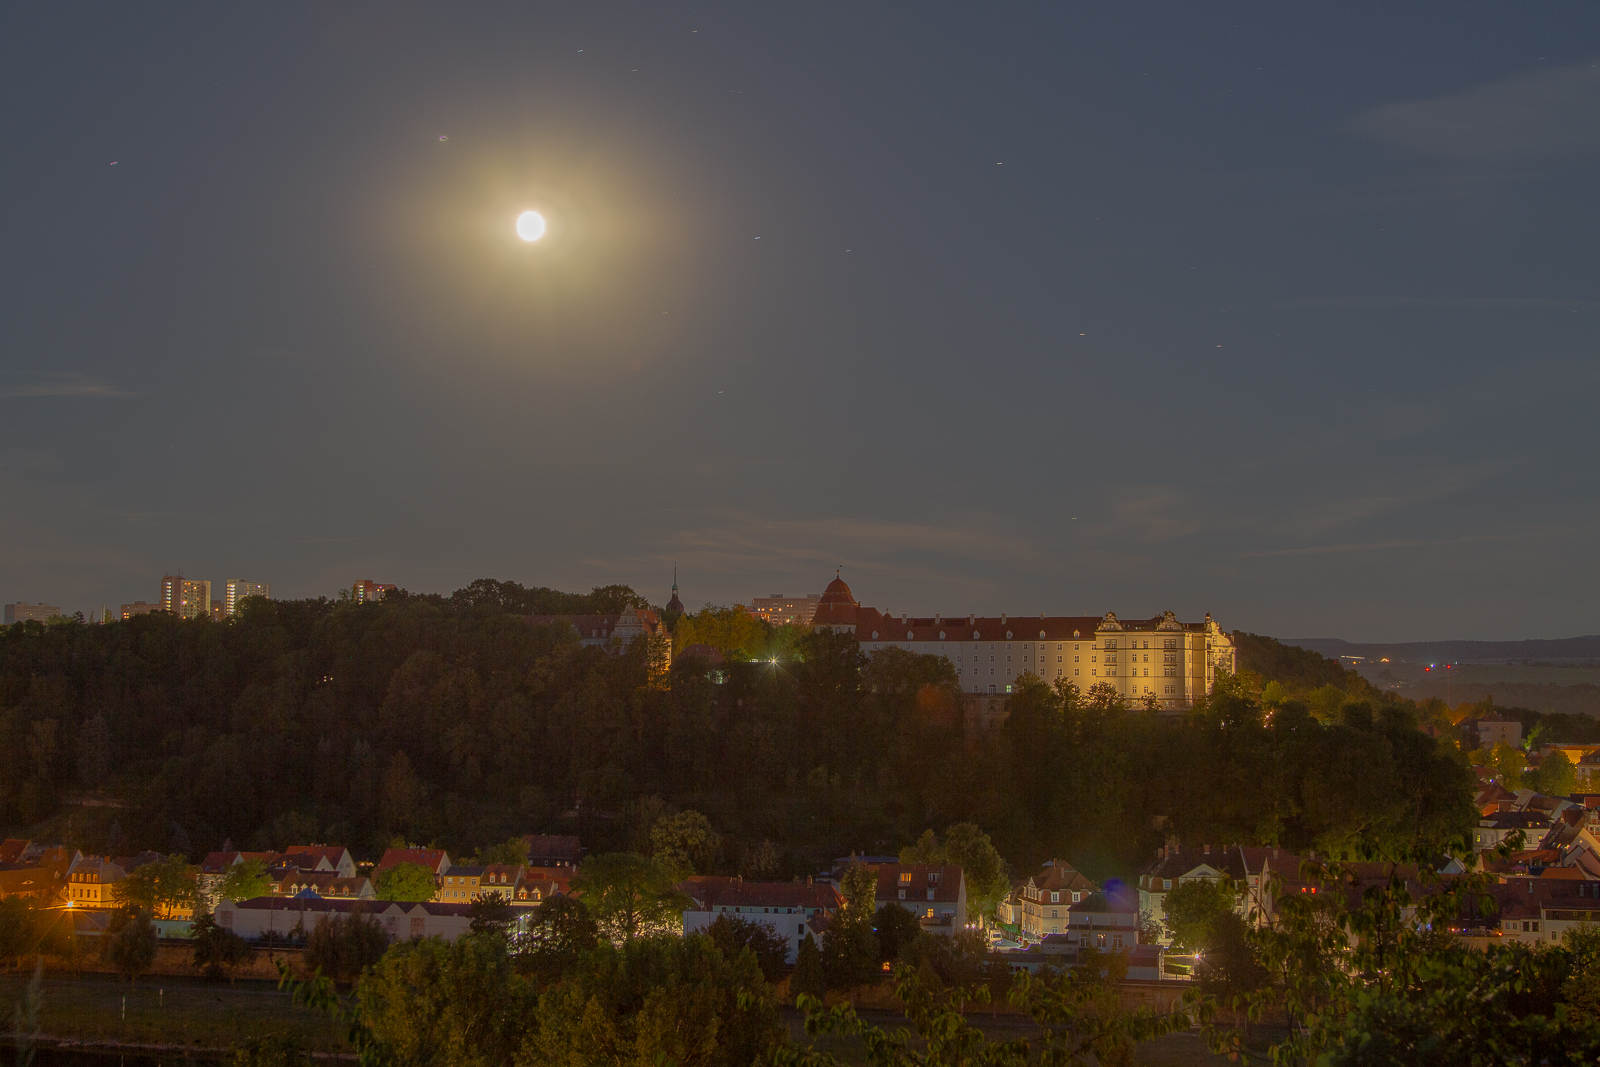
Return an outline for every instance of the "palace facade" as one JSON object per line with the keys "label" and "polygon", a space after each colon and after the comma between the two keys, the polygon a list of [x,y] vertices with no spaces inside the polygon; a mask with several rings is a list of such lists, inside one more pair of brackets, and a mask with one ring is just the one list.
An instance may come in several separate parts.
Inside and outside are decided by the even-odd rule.
{"label": "palace facade", "polygon": [[1100,681],[1111,685],[1128,703],[1141,703],[1153,697],[1165,707],[1180,708],[1211,692],[1218,670],[1236,671],[1236,652],[1230,635],[1207,613],[1202,622],[1183,623],[1170,611],[1151,619],[1123,620],[1111,611],[1102,616],[966,616],[919,618],[891,615],[859,604],[842,578],[837,578],[826,588],[812,620],[812,629],[852,633],[865,653],[892,647],[946,658],[956,668],[964,694],[1004,696],[1023,673],[1030,672],[1049,683],[1067,679],[1085,691]]}

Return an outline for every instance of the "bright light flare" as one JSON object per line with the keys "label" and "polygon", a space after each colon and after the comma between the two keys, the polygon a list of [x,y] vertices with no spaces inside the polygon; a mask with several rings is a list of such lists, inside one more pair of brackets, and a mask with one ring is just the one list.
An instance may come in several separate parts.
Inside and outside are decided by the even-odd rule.
{"label": "bright light flare", "polygon": [[533,242],[538,240],[545,234],[546,226],[544,218],[536,211],[529,210],[522,213],[517,219],[515,228],[519,236],[526,242]]}

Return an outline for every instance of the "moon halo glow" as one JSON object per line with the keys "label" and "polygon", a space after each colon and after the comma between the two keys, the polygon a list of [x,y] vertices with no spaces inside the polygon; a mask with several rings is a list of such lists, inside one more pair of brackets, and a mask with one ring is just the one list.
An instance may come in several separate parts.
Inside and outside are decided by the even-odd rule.
{"label": "moon halo glow", "polygon": [[538,240],[545,234],[546,226],[544,217],[535,211],[529,210],[524,212],[517,218],[515,227],[518,235],[524,242],[533,242]]}

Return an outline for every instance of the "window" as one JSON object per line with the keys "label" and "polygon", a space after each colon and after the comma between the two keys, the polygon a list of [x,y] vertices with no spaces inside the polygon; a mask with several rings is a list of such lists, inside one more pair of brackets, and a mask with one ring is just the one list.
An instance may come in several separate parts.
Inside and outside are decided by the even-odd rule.
{"label": "window", "polygon": [[1170,891],[1172,887],[1172,882],[1170,878],[1162,880],[1162,887],[1164,891]]}
{"label": "window", "polygon": [[1060,899],[1060,893],[1057,891],[1051,891],[1051,903],[1059,903]]}
{"label": "window", "polygon": [[1081,899],[1081,891],[1073,891],[1071,894],[1072,903],[1079,903]]}

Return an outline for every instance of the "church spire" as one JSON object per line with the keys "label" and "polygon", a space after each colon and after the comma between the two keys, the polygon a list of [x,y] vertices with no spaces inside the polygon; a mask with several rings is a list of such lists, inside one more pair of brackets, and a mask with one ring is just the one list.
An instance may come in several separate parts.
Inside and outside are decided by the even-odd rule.
{"label": "church spire", "polygon": [[680,615],[685,614],[685,609],[679,597],[679,591],[675,564],[674,569],[673,583],[671,589],[671,598],[666,606],[666,610],[670,612],[675,612]]}

